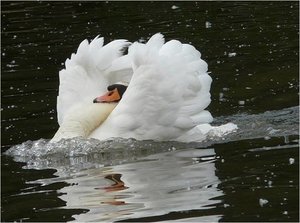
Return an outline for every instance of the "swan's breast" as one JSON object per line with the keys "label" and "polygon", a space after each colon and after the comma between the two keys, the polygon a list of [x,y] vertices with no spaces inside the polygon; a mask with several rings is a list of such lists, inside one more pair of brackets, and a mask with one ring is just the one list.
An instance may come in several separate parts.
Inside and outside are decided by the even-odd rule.
{"label": "swan's breast", "polygon": [[63,138],[83,137],[86,138],[97,128],[103,123],[113,110],[116,107],[117,103],[89,103],[91,104],[78,105],[68,111],[64,118],[63,122],[60,127],[51,141],[58,141]]}

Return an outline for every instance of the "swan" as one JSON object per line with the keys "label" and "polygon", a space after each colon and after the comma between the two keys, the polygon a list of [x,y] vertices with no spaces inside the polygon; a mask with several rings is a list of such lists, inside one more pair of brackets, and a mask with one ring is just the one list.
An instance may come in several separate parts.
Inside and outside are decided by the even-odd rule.
{"label": "swan", "polygon": [[[232,123],[221,126],[214,127],[209,124],[214,120],[211,113],[206,109],[211,102],[210,87],[212,80],[207,71],[208,67],[206,62],[202,60],[200,52],[193,46],[189,44],[184,44],[177,40],[165,42],[163,34],[157,33],[150,38],[147,43],[135,42],[131,43],[124,39],[116,40],[104,45],[104,38],[98,36],[89,43],[87,39],[81,42],[76,53],[72,54],[70,59],[66,60],[64,69],[59,72],[59,90],[57,98],[57,116],[60,127],[51,141],[56,142],[64,138],[81,137],[103,140],[114,137],[133,138],[139,140],[178,141],[182,142],[201,141],[205,139],[208,133],[214,132],[220,134],[224,134],[232,131],[238,127]],[[124,53],[127,49],[129,53]]]}

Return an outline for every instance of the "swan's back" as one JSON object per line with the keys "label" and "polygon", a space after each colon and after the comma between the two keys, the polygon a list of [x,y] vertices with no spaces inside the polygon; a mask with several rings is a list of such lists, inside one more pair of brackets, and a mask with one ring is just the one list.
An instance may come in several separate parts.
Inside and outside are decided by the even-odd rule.
{"label": "swan's back", "polygon": [[102,139],[113,137],[118,137],[142,139],[167,140],[173,140],[188,141],[188,137],[195,134],[190,132],[200,125],[209,123],[213,120],[211,114],[205,110],[210,103],[210,92],[211,79],[207,72],[207,63],[202,60],[200,52],[196,50],[193,46],[174,40],[164,43],[164,39],[161,34],[157,34],[149,39],[148,44],[135,43],[130,46],[128,52],[128,56],[133,72],[129,85],[120,102],[105,122],[97,129],[92,133],[91,137]]}

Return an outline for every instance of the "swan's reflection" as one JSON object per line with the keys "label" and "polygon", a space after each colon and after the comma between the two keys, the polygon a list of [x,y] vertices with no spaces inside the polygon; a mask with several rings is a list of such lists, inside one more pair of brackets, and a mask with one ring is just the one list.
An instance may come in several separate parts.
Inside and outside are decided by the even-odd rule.
{"label": "swan's reflection", "polygon": [[111,185],[103,188],[104,189],[108,192],[114,191],[118,191],[123,190],[129,188],[125,186],[125,183],[121,180],[121,176],[123,175],[119,174],[110,174],[103,177],[106,179],[108,179],[114,182],[115,183]]}
{"label": "swan's reflection", "polygon": [[[122,174],[109,174],[105,176],[104,177],[104,178],[112,181],[113,183],[112,185],[106,186],[102,188],[95,188],[97,191],[97,189],[104,190],[107,192],[111,192],[120,191],[124,190],[128,188],[125,184],[121,179]],[[122,205],[126,204],[125,201],[121,200],[118,200],[119,197],[117,196],[113,196],[111,200],[104,201],[100,202],[103,204],[118,205]]]}
{"label": "swan's reflection", "polygon": [[[74,216],[77,221],[103,221],[108,220],[112,221],[163,215],[173,212],[207,209],[213,208],[221,201],[217,199],[224,193],[217,188],[219,181],[215,174],[215,153],[213,149],[189,149],[157,154],[146,157],[143,161],[128,164],[118,165],[108,168],[91,169],[77,174],[76,178],[66,180],[71,186],[65,187],[60,191],[65,194],[60,197],[66,201],[67,208],[85,208],[91,210],[87,213]],[[220,217],[215,215],[209,216],[203,220],[217,221]]]}

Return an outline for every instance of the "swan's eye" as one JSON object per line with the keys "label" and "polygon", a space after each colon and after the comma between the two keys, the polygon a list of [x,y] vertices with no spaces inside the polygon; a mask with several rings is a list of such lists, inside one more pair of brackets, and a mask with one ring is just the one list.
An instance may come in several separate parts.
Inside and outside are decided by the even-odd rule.
{"label": "swan's eye", "polygon": [[113,91],[116,87],[117,88],[116,84],[112,85],[111,85],[107,87],[108,92],[109,91]]}
{"label": "swan's eye", "polygon": [[116,89],[117,89],[117,90],[121,97],[122,97],[122,96],[126,90],[127,88],[128,87],[122,84],[114,84],[107,87],[108,92],[109,91],[112,91]]}

